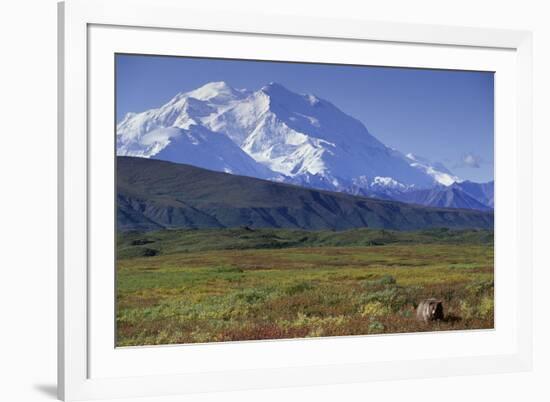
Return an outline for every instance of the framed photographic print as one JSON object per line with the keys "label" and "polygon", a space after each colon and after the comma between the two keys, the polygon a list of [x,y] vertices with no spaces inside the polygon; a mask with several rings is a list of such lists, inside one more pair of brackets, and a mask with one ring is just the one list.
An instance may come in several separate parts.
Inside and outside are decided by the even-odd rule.
{"label": "framed photographic print", "polygon": [[356,21],[327,21],[295,16],[208,15],[186,9],[177,1],[131,1],[117,1],[73,0],[60,4],[60,114],[59,393],[64,400],[163,395],[183,393],[526,370],[531,367],[531,35],[527,32]]}

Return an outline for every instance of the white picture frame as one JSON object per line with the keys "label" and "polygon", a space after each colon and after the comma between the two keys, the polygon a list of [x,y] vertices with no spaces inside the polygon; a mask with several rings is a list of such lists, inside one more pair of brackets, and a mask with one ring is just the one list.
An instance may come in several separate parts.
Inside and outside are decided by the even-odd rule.
{"label": "white picture frame", "polygon": [[[183,393],[357,382],[374,380],[507,372],[529,370],[532,363],[531,270],[532,219],[531,146],[532,37],[530,32],[351,20],[324,20],[298,16],[227,14],[219,15],[186,9],[183,2],[175,0],[69,0],[59,4],[59,302],[58,384],[59,398],[66,400],[157,396]],[[187,345],[117,350],[108,342],[112,335],[101,318],[113,305],[99,302],[96,294],[113,291],[108,277],[91,268],[98,259],[110,259],[110,251],[102,251],[101,238],[112,238],[113,221],[106,218],[104,225],[90,219],[90,212],[101,203],[93,181],[113,174],[108,154],[102,153],[99,127],[105,127],[113,101],[111,68],[108,55],[124,50],[159,51],[159,38],[164,38],[161,54],[178,54],[177,40],[189,34],[200,44],[200,35],[209,35],[225,41],[242,41],[242,56],[252,57],[261,48],[253,42],[270,43],[277,50],[277,41],[322,43],[334,48],[333,57],[347,57],[355,46],[367,46],[386,65],[494,70],[501,78],[495,88],[496,119],[496,174],[506,186],[497,184],[496,231],[496,324],[493,332],[475,331],[433,334],[350,337],[326,339],[237,343],[191,346]],[[453,352],[433,353],[410,349],[432,342],[457,346]],[[397,355],[366,358],[364,354],[351,352],[370,348],[383,351],[390,347]],[[203,362],[195,369],[179,364],[182,354],[191,362]],[[145,370],[161,360],[165,370]],[[386,49],[400,49],[395,59]],[[325,56],[309,52],[309,59]],[[226,54],[237,51],[227,45]],[[507,267],[499,274],[498,265]]]}

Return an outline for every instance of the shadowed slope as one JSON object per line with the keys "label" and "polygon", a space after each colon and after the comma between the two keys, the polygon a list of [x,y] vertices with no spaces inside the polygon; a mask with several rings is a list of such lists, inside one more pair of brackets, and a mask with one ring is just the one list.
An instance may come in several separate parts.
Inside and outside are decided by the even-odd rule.
{"label": "shadowed slope", "polygon": [[161,228],[213,228],[244,226],[278,228],[296,228],[312,230],[325,229],[341,230],[362,227],[383,228],[405,230],[439,227],[462,228],[493,228],[493,213],[465,210],[428,208],[400,203],[353,196],[347,194],[315,190],[253,178],[210,171],[192,166],[142,158],[117,157],[117,194],[118,206],[117,223],[120,230],[153,230]]}

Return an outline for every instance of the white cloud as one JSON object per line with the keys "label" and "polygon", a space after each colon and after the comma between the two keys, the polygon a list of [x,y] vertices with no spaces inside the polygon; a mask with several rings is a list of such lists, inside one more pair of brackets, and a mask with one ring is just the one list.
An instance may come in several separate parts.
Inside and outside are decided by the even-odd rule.
{"label": "white cloud", "polygon": [[476,168],[476,169],[481,167],[481,165],[485,163],[484,159],[481,157],[472,153],[468,153],[463,155],[460,161],[455,167],[456,168]]}

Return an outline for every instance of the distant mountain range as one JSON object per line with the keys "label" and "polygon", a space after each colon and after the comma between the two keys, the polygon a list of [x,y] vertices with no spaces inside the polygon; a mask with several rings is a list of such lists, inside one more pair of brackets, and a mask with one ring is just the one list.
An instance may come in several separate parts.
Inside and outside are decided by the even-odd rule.
{"label": "distant mountain range", "polygon": [[[415,190],[399,193],[401,194],[394,193],[392,199],[399,200],[405,202],[436,207],[459,208],[482,210],[493,210],[493,200],[494,182],[482,184],[467,182],[454,183],[449,186],[435,186],[430,189]],[[486,188],[487,192],[481,191]]]}
{"label": "distant mountain range", "polygon": [[235,89],[223,82],[212,82],[192,91],[179,94],[161,107],[140,113],[128,113],[117,125],[117,155],[150,158],[187,164],[216,171],[298,185],[306,187],[432,206],[489,210],[493,208],[493,183],[480,184],[462,181],[440,163],[433,163],[421,157],[402,153],[386,146],[373,136],[361,122],[343,112],[331,103],[310,94],[297,94],[276,83],[271,83],[257,91]]}
{"label": "distant mountain range", "polygon": [[246,226],[261,228],[296,228],[312,230],[330,229],[337,230],[365,227],[407,230],[441,227],[456,228],[493,228],[493,213],[463,209],[433,208],[350,195],[345,193],[311,189],[293,185],[231,174],[217,172],[193,166],[145,158],[127,157],[117,157],[117,223],[119,230],[156,230],[166,228],[217,228]]}

